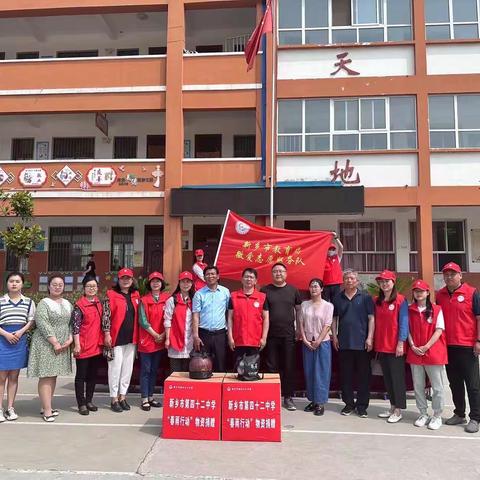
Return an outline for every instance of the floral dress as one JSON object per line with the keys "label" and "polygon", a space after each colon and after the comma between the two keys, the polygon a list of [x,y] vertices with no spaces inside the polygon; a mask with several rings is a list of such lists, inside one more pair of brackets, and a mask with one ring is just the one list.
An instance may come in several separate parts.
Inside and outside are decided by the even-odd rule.
{"label": "floral dress", "polygon": [[28,377],[51,377],[61,375],[68,375],[72,373],[72,358],[70,349],[69,349],[56,356],[52,345],[48,342],[47,338],[51,336],[55,336],[61,344],[65,343],[72,333],[71,318],[71,314],[73,307],[70,302],[64,299],[60,303],[48,298],[41,300],[38,304],[35,315],[36,328],[33,333],[31,342],[28,366]]}

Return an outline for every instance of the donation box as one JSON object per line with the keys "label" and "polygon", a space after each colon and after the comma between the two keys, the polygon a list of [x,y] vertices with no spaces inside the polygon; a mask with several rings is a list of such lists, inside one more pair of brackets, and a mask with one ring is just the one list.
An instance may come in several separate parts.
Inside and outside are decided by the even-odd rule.
{"label": "donation box", "polygon": [[164,381],[163,437],[173,439],[214,440],[220,440],[221,426],[221,412],[222,384],[225,373],[214,374],[210,379],[202,380],[190,379],[188,373],[182,372],[175,372]]}
{"label": "donation box", "polygon": [[234,374],[227,374],[224,379],[223,384],[222,415],[222,440],[231,441],[248,441],[281,442],[281,404],[280,379],[278,374],[265,374],[264,380],[252,381],[239,381]]}

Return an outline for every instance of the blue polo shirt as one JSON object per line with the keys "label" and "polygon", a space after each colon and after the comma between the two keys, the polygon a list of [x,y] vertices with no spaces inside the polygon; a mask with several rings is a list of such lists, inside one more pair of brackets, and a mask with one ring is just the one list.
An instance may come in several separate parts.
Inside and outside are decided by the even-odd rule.
{"label": "blue polo shirt", "polygon": [[334,316],[338,316],[338,338],[340,350],[365,350],[365,343],[368,333],[368,315],[374,315],[374,303],[372,298],[368,293],[358,290],[350,300],[343,291],[336,296],[333,300],[334,308]]}
{"label": "blue polo shirt", "polygon": [[195,293],[192,304],[192,313],[199,313],[199,326],[200,328],[212,331],[226,328],[226,310],[227,312],[230,296],[230,291],[225,287],[218,285],[216,289],[212,290],[206,285]]}

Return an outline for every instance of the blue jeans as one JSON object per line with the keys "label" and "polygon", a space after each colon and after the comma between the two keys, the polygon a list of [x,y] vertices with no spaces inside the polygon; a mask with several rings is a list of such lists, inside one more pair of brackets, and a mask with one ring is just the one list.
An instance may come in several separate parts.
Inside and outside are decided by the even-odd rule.
{"label": "blue jeans", "polygon": [[141,365],[140,376],[140,389],[142,398],[147,398],[153,396],[159,364],[162,357],[166,350],[161,350],[150,353],[139,353]]}
{"label": "blue jeans", "polygon": [[307,397],[309,401],[323,405],[327,403],[328,401],[331,373],[331,341],[323,341],[317,349],[312,351],[303,344],[303,362],[305,379],[307,390]]}

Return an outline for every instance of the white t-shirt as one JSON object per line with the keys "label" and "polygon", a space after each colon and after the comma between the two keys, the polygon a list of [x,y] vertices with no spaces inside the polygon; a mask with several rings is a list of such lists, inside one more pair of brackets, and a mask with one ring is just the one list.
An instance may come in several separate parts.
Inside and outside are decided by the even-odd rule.
{"label": "white t-shirt", "polygon": [[[438,315],[436,324],[436,328],[441,328],[439,329],[445,330],[445,326],[443,313],[441,309]],[[418,306],[418,309],[420,313],[423,313],[426,309],[426,307],[422,307]],[[428,320],[429,324],[430,323],[432,322],[432,318],[431,316]]]}

